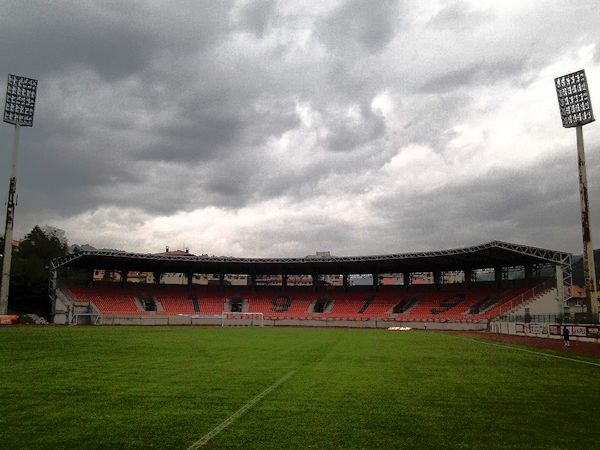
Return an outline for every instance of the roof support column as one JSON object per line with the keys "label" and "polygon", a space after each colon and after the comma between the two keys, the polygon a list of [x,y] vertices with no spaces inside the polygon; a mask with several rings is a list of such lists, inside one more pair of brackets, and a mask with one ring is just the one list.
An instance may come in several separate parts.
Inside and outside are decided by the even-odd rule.
{"label": "roof support column", "polygon": [[471,287],[472,278],[473,274],[473,270],[470,268],[466,268],[468,269],[464,269],[464,279],[465,287],[468,289],[472,288]]}
{"label": "roof support column", "polygon": [[348,274],[342,274],[342,285],[345,291],[347,291],[348,287]]}
{"label": "roof support column", "polygon": [[[50,299],[52,300],[51,311],[51,319],[54,324],[55,319],[56,309],[56,291],[58,275],[56,269],[53,270],[51,270],[50,275],[48,294]],[[69,307],[67,307],[66,318],[66,323],[70,323],[69,318]]]}
{"label": "roof support column", "polygon": [[440,288],[441,275],[441,271],[437,270],[433,272],[433,274],[434,286],[436,290],[439,290]]}
{"label": "roof support column", "polygon": [[500,267],[494,267],[494,278],[496,285],[497,288],[501,288],[502,286],[502,268]]}
{"label": "roof support column", "polygon": [[527,283],[527,286],[532,286],[533,272],[533,266],[530,264],[528,264],[524,266],[524,276]]}
{"label": "roof support column", "polygon": [[160,284],[162,273],[157,271],[155,272],[153,272],[154,280],[154,284],[157,286],[161,285]]}
{"label": "roof support column", "polygon": [[223,274],[219,274],[219,290],[222,290],[224,285],[224,281],[225,275]]}
{"label": "roof support column", "polygon": [[283,274],[285,275],[282,275],[282,289],[284,292],[287,288],[288,279],[288,275],[287,274]]}
{"label": "roof support column", "polygon": [[126,285],[127,284],[128,272],[127,270],[121,270],[120,272],[119,270],[120,278],[120,284],[123,289]]}
{"label": "roof support column", "polygon": [[91,286],[92,285],[94,281],[94,277],[96,270],[94,269],[89,269],[88,272],[88,277],[87,281],[89,286]]}
{"label": "roof support column", "polygon": [[254,274],[250,275],[249,274],[250,286],[252,291],[255,291],[256,289],[256,275]]}
{"label": "roof support column", "polygon": [[565,287],[564,282],[563,267],[557,264],[555,267],[555,279],[557,291],[557,312],[559,317],[561,321],[563,320],[564,310]]}
{"label": "roof support column", "polygon": [[312,284],[313,290],[317,290],[319,283],[319,275],[313,273],[311,277],[312,279]]}
{"label": "roof support column", "polygon": [[372,275],[372,279],[373,287],[375,291],[378,291],[379,279],[379,274],[377,273],[373,273]]}
{"label": "roof support column", "polygon": [[411,272],[403,272],[403,284],[405,289],[408,290],[411,283]]}
{"label": "roof support column", "polygon": [[193,283],[193,275],[195,275],[191,272],[189,272],[186,274],[187,278],[187,286],[191,288]]}

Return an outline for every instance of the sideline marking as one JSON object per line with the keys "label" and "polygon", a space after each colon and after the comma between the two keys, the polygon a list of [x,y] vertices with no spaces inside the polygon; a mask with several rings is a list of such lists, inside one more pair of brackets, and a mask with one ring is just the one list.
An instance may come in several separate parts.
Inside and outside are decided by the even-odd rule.
{"label": "sideline marking", "polygon": [[567,357],[541,352],[531,350],[523,348],[488,341],[483,338],[480,339],[464,336],[457,335],[463,338],[485,344],[519,351],[525,352],[547,357],[562,359],[579,363],[591,365],[600,367],[600,363],[597,363],[584,360]]}
{"label": "sideline marking", "polygon": [[196,449],[203,446],[241,416],[249,409],[261,400],[272,391],[292,376],[296,371],[291,371],[285,375],[263,391],[250,400],[236,411],[230,416],[206,434],[200,439],[188,447],[188,450]]}

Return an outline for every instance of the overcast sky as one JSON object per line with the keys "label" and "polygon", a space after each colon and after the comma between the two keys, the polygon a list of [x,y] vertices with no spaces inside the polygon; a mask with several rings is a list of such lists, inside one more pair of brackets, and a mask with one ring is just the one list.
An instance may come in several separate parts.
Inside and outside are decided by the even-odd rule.
{"label": "overcast sky", "polygon": [[[575,130],[561,127],[553,78],[584,68],[589,78],[592,102],[600,116],[600,10],[597,1],[314,1],[44,1],[0,0],[0,93],[8,72],[39,79],[35,126],[21,131],[15,237],[20,238],[36,224],[62,227],[72,243],[144,252],[189,247],[192,253],[243,256],[300,256],[329,249],[335,255],[376,254],[451,248],[500,240],[581,253]],[[595,247],[600,247],[600,123],[584,127]],[[0,125],[0,194],[6,198],[13,126]]]}

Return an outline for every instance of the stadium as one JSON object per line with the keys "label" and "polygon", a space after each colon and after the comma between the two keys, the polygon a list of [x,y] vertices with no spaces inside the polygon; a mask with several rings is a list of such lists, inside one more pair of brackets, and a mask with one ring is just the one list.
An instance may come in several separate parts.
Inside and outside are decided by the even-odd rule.
{"label": "stadium", "polygon": [[[348,257],[333,257],[324,251],[313,257],[260,259],[196,256],[183,252],[166,252],[159,255],[83,251],[52,262],[53,322],[65,324],[160,324],[243,323],[250,322],[264,325],[343,326],[384,328],[401,323],[414,327],[428,323],[430,328],[487,330],[489,321],[503,316],[539,316],[543,322],[555,322],[562,317],[564,301],[571,285],[571,254],[496,241],[474,247],[419,253]],[[288,277],[310,275],[310,286],[288,286]],[[384,274],[401,274],[402,284],[383,285]],[[370,286],[349,284],[349,277],[370,275]],[[215,283],[199,284],[204,274],[213,274]],[[245,285],[233,285],[226,280],[232,276],[245,281]],[[333,286],[324,280],[333,277],[341,281],[340,286]],[[97,273],[119,275],[93,281]],[[257,285],[266,276],[273,277],[267,285]],[[486,270],[492,274],[491,280],[480,280]],[[152,274],[150,284],[146,278],[138,280],[140,274]],[[163,282],[166,273],[175,283]],[[428,284],[416,284],[417,279],[429,280]],[[73,284],[69,279],[85,280],[80,284]],[[138,276],[134,282],[130,274]]]}

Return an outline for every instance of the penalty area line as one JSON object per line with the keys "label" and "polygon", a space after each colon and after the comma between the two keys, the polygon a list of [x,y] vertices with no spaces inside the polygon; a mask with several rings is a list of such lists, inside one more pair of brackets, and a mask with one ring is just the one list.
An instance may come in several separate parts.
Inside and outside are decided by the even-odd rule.
{"label": "penalty area line", "polygon": [[546,357],[566,360],[578,363],[596,366],[600,368],[600,363],[597,363],[589,361],[547,353],[531,350],[514,346],[502,344],[497,343],[488,341],[482,338],[480,339],[463,336],[459,336],[462,338],[492,346],[524,352]]}
{"label": "penalty area line", "polygon": [[250,400],[241,407],[226,419],[198,440],[188,447],[188,450],[196,449],[205,445],[213,438],[239,418],[249,409],[252,407],[280,385],[289,379],[296,371],[291,371],[285,375],[263,391]]}

